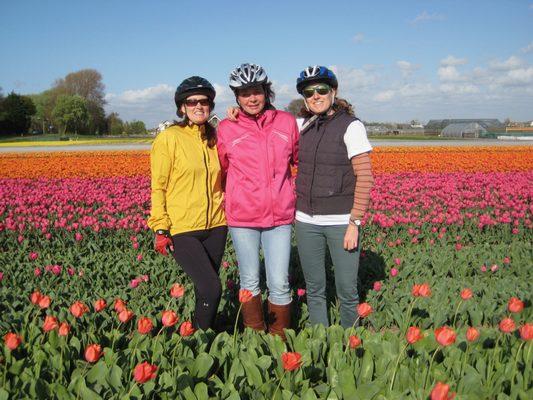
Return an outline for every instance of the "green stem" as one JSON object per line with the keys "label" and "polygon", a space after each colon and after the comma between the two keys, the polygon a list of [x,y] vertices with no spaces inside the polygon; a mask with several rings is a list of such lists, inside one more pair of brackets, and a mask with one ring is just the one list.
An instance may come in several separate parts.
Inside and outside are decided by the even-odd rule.
{"label": "green stem", "polygon": [[359,315],[352,325],[349,331],[348,337],[348,341],[346,345],[346,347],[344,353],[346,355],[349,348],[349,339],[350,337],[353,333],[354,328],[356,323],[359,321],[360,317]]}
{"label": "green stem", "polygon": [[279,382],[273,395],[272,400],[275,400],[275,397],[284,377],[286,373],[286,370],[285,370]]}
{"label": "green stem", "polygon": [[402,330],[405,331],[407,331],[408,326],[409,326],[411,314],[418,297],[415,297],[411,303],[407,313],[406,316],[407,318],[405,322]]}
{"label": "green stem", "polygon": [[460,372],[459,376],[461,377],[464,372],[464,368],[465,369],[468,357],[468,355],[470,347],[470,343],[468,341],[467,343],[467,349],[466,347],[465,353],[463,359],[463,363],[462,363]]}
{"label": "green stem", "polygon": [[[81,378],[78,378],[84,380],[85,378],[86,373],[87,371],[87,367],[88,363],[85,363],[84,371],[82,373]],[[78,400],[80,394],[80,390],[78,388],[77,393],[76,400]]]}
{"label": "green stem", "polygon": [[64,345],[63,340],[64,339],[60,338],[61,343],[60,362],[58,374],[58,382],[61,383],[63,379],[63,359]]}
{"label": "green stem", "polygon": [[530,351],[533,346],[532,342],[530,341],[529,340],[528,345],[529,347],[526,356],[525,360],[524,379],[524,390],[527,390],[527,386],[529,383],[529,374],[531,367],[529,360]]}
{"label": "green stem", "polygon": [[395,379],[396,374],[400,359],[408,345],[407,343],[402,349],[399,354],[394,368],[390,386],[389,391],[392,391]]}
{"label": "green stem", "polygon": [[427,381],[431,370],[432,364],[437,353],[440,349],[441,348],[437,348],[434,352],[430,362],[429,367],[426,374],[424,382],[424,390],[426,389],[427,385]]}
{"label": "green stem", "polygon": [[136,387],[137,383],[135,381],[132,386],[128,392],[126,396],[127,399],[129,399],[129,397],[133,389]]}
{"label": "green stem", "polygon": [[154,339],[152,347],[152,353],[151,364],[153,364],[154,363],[155,349],[156,344],[159,336],[164,328],[164,325],[158,332],[155,338]]}
{"label": "green stem", "polygon": [[517,369],[518,358],[522,349],[522,346],[523,348],[525,342],[522,342],[519,347],[516,354],[513,371],[513,375],[511,381],[511,393],[513,393],[514,382],[515,380]]}
{"label": "green stem", "polygon": [[492,370],[494,362],[494,360],[498,351],[498,345],[502,336],[502,333],[500,333],[496,341],[493,354],[491,358],[489,359],[489,363],[487,369],[487,385],[491,384],[492,378]]}
{"label": "green stem", "polygon": [[463,300],[461,300],[458,305],[455,312],[452,325],[453,326],[455,327],[456,319],[458,312],[460,307],[463,302]]}
{"label": "green stem", "polygon": [[239,307],[235,322],[234,326],[233,343],[233,347],[235,347],[236,341],[236,337],[237,327],[241,310],[242,308],[242,302]]}
{"label": "green stem", "polygon": [[7,362],[8,364],[7,355],[4,360],[4,372],[2,388],[6,389],[5,388],[6,384],[7,368]]}
{"label": "green stem", "polygon": [[139,337],[136,337],[136,338],[133,350],[131,354],[130,365],[130,369],[133,369],[133,367],[135,363],[135,355],[136,351],[139,341]]}
{"label": "green stem", "polygon": [[175,346],[173,350],[171,355],[172,365],[171,373],[173,378],[173,381],[175,381],[174,368],[175,353],[181,341],[182,336],[179,336],[178,341]]}

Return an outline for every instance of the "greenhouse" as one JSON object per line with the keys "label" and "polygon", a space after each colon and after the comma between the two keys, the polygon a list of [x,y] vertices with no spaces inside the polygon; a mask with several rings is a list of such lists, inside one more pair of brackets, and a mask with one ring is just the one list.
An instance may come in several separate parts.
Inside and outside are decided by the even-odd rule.
{"label": "greenhouse", "polygon": [[445,137],[473,138],[478,138],[483,135],[487,133],[486,128],[476,122],[472,122],[468,123],[456,123],[450,124],[443,129],[440,136]]}

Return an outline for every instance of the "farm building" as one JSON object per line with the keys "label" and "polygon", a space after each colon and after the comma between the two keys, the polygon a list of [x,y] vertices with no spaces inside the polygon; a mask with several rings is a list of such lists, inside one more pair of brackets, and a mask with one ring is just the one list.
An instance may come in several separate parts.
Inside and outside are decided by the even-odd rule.
{"label": "farm building", "polygon": [[441,132],[440,136],[445,137],[468,138],[477,138],[487,133],[487,129],[478,123],[476,122],[472,122],[468,123],[455,123],[447,125]]}
{"label": "farm building", "polygon": [[443,119],[439,120],[431,120],[425,125],[424,129],[426,133],[433,133],[440,134],[442,130],[451,124],[470,123],[476,123],[480,125],[484,128],[489,132],[501,132],[505,130],[505,125],[497,119]]}

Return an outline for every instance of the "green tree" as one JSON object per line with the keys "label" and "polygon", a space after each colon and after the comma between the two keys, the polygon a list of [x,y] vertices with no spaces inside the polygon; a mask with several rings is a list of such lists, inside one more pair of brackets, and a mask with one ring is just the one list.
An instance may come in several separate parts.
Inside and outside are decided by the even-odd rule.
{"label": "green tree", "polygon": [[7,134],[22,134],[27,132],[31,122],[31,117],[35,114],[36,110],[35,106],[30,97],[21,95],[11,92],[9,95],[1,100],[0,113],[0,132]]}
{"label": "green tree", "polygon": [[125,131],[124,126],[124,122],[119,118],[119,114],[115,112],[113,112],[108,115],[106,119],[107,129],[107,133],[111,135],[120,135],[124,133]]}
{"label": "green tree", "polygon": [[54,120],[59,127],[62,135],[64,135],[67,130],[73,130],[76,134],[81,130],[87,127],[89,116],[87,105],[87,100],[78,95],[71,96],[69,95],[60,95],[58,98],[52,114]]}
{"label": "green tree", "polygon": [[139,135],[146,134],[146,127],[143,121],[140,121],[134,120],[125,124],[125,130],[126,134],[131,135]]}
{"label": "green tree", "polygon": [[296,117],[300,117],[302,116],[301,111],[305,107],[304,100],[300,98],[291,101],[285,109],[285,111],[286,111],[292,114]]}

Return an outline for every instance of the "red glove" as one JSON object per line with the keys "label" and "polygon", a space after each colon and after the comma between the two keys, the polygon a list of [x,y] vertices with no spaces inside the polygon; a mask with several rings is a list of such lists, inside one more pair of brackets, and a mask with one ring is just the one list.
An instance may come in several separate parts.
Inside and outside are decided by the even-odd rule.
{"label": "red glove", "polygon": [[158,230],[156,231],[155,240],[155,246],[154,246],[156,251],[165,256],[168,256],[167,247],[173,252],[174,248],[173,249],[173,244],[169,231],[163,230]]}

